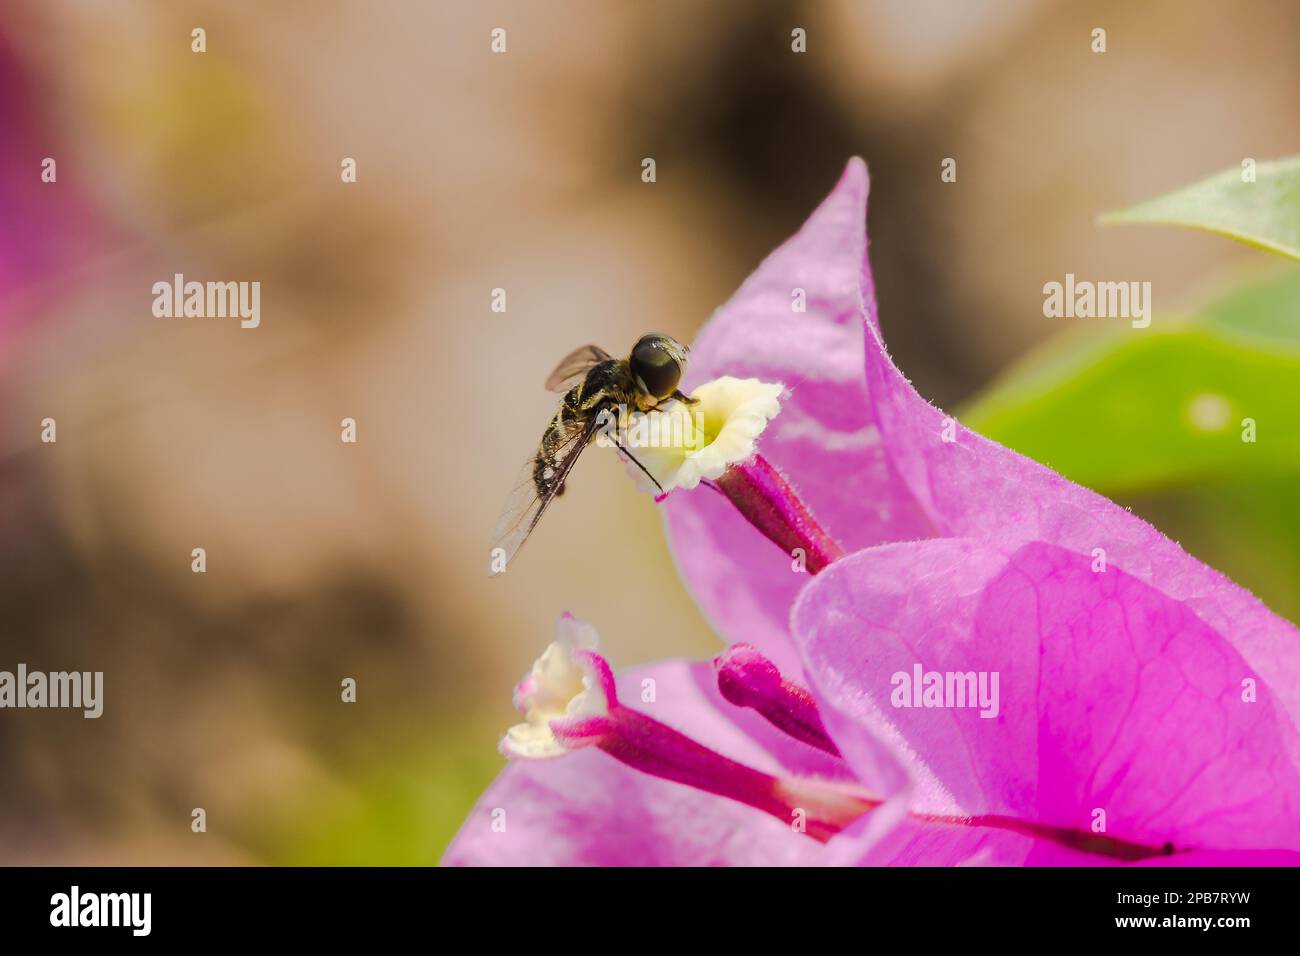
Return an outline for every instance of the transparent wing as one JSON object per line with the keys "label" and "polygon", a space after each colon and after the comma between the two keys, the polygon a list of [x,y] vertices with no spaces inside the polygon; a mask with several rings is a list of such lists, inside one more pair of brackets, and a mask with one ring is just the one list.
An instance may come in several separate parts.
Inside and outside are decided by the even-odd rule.
{"label": "transparent wing", "polygon": [[491,572],[494,576],[505,569],[536,526],[549,505],[563,490],[564,484],[575,463],[597,429],[601,419],[597,416],[588,421],[572,422],[551,450],[549,459],[544,459],[550,470],[539,486],[535,478],[536,464],[543,455],[541,449],[524,464],[504,506],[495,531],[491,554]]}
{"label": "transparent wing", "polygon": [[548,390],[556,392],[566,392],[577,379],[597,364],[612,357],[597,345],[588,344],[572,352],[563,359],[547,379],[545,386]]}

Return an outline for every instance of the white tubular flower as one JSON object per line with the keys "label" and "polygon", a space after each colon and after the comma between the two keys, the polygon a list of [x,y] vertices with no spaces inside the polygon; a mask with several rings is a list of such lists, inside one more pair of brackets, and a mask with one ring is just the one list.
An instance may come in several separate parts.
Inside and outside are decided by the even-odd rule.
{"label": "white tubular flower", "polygon": [[[696,404],[675,402],[663,410],[652,410],[623,434],[630,452],[657,480],[665,493],[674,489],[694,489],[703,480],[717,480],[732,465],[753,457],[757,438],[779,411],[784,384],[725,376],[701,385],[690,394]],[[653,494],[661,493],[634,462],[627,461],[628,469],[640,488]]]}
{"label": "white tubular flower", "polygon": [[559,622],[557,638],[535,662],[531,671],[515,688],[514,704],[526,719],[507,731],[500,744],[501,753],[511,758],[542,759],[560,756],[578,747],[598,742],[611,707],[617,706],[612,674],[605,660],[595,652],[598,642],[596,629],[566,613]]}

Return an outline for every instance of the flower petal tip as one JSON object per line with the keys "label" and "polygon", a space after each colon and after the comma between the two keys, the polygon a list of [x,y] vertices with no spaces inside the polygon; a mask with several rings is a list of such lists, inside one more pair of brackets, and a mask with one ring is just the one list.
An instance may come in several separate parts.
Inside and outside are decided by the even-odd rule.
{"label": "flower petal tip", "polygon": [[714,667],[717,674],[719,691],[726,700],[736,706],[750,706],[754,700],[770,696],[774,689],[779,688],[782,678],[775,665],[749,644],[740,643],[732,645],[722,654],[714,658]]}

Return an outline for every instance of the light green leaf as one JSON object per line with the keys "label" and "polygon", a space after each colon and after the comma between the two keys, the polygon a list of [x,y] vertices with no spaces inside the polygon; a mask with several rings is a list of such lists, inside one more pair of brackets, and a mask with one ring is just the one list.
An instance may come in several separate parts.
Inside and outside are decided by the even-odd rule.
{"label": "light green leaf", "polygon": [[1284,348],[1300,347],[1300,270],[1288,271],[1267,280],[1253,282],[1239,287],[1201,312],[1201,320],[1209,325],[1261,340],[1260,345],[1272,344]]}
{"label": "light green leaf", "polygon": [[1149,514],[1156,526],[1233,580],[1246,585],[1275,612],[1300,622],[1300,590],[1295,586],[1300,577],[1300,483],[1293,475],[1243,482],[1226,486],[1188,489],[1148,502],[1137,502],[1137,508]]}
{"label": "light green leaf", "polygon": [[1192,320],[1178,321],[1159,315],[1148,330],[1121,325],[1083,337],[1072,335],[1036,354],[976,400],[960,417],[970,428],[1046,464],[1082,484],[1109,493],[1144,491],[1202,482],[1300,474],[1300,271],[1237,291]]}
{"label": "light green leaf", "polygon": [[1099,220],[1104,224],[1145,223],[1181,225],[1217,233],[1296,259],[1300,259],[1300,157],[1291,157],[1278,161],[1257,163],[1255,182],[1243,182],[1243,169],[1234,168],[1195,184],[1121,210],[1103,214]]}
{"label": "light green leaf", "polygon": [[446,720],[451,732],[407,741],[395,737],[389,749],[347,767],[346,789],[326,793],[289,793],[283,802],[260,807],[243,842],[251,855],[274,866],[435,866],[474,804],[504,764],[494,745],[498,735],[497,725],[480,725],[481,715],[467,722],[462,714]]}

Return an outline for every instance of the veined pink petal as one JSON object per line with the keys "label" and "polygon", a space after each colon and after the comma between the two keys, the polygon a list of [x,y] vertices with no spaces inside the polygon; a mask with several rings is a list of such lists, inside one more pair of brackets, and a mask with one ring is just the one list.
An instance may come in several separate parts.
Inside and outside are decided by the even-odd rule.
{"label": "veined pink petal", "polygon": [[[865,164],[854,158],[835,189],[796,235],[771,256],[704,328],[692,348],[692,379],[732,374],[786,382],[794,393],[762,438],[761,453],[784,472],[828,532],[850,550],[886,542],[931,537],[986,537],[1006,545],[1041,540],[1089,555],[1100,548],[1108,562],[1184,603],[1231,643],[1269,683],[1294,720],[1300,717],[1300,630],[1265,609],[1252,595],[1195,559],[1155,529],[1112,502],[1011,451],[961,427],[917,393],[889,358],[880,334],[865,228],[869,182]],[[784,642],[784,613],[805,581],[715,495],[671,495],[666,505],[670,539],[685,580],[722,636],[756,645],[792,677],[799,673]],[[790,302],[794,287],[807,291],[807,313],[792,312]]]}
{"label": "veined pink petal", "polygon": [[[594,748],[544,762],[510,762],[476,805],[442,860],[447,865],[809,865],[822,861],[826,847],[751,807],[636,771]],[[720,697],[711,663],[665,662],[618,675],[618,695],[624,704],[675,727],[722,754],[762,771],[849,779],[843,763],[780,734],[755,713],[734,707]],[[644,702],[645,680],[653,680],[654,702]],[[504,810],[504,832],[493,829]]]}
{"label": "veined pink petal", "polygon": [[[878,768],[882,747],[911,768],[911,812],[950,815],[994,815],[1090,833],[1101,811],[1109,837],[1179,851],[1300,850],[1300,735],[1278,696],[1278,688],[1242,657],[1231,641],[1201,620],[1192,608],[1114,566],[1096,573],[1093,559],[1043,542],[1006,546],[969,540],[934,540],[872,548],[835,563],[810,582],[793,611],[794,629],[826,727],[865,785],[887,794],[898,783]],[[1001,863],[1023,851],[1024,862],[1062,862],[1025,836],[952,836],[948,826],[924,827],[876,843],[871,857],[896,855],[911,862],[953,863],[986,849]],[[984,718],[976,707],[896,707],[894,674],[912,674],[918,665],[926,672],[998,674],[996,718]]]}
{"label": "veined pink petal", "polygon": [[[942,437],[949,417],[922,397],[892,362],[880,337],[870,265],[863,259],[862,278],[867,330],[866,366],[873,416],[894,467],[927,516],[936,536],[985,537],[1003,543],[1045,541],[1092,556],[1098,548],[1108,564],[1149,583],[1190,608],[1207,625],[1222,634],[1269,683],[1293,720],[1300,720],[1300,629],[1274,614],[1246,590],[1185,552],[1179,545],[1124,508],[1041,465],[954,423],[951,442]],[[851,164],[849,175],[867,176],[865,169]]]}

